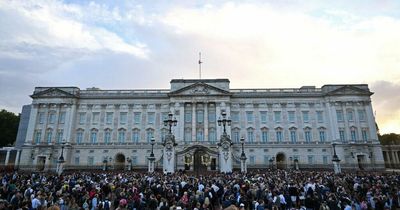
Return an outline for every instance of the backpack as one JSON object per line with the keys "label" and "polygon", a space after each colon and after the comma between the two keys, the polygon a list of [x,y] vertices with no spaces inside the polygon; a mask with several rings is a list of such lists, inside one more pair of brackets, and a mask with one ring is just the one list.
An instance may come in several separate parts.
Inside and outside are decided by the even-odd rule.
{"label": "backpack", "polygon": [[103,207],[105,210],[110,210],[110,201],[106,200],[105,201]]}

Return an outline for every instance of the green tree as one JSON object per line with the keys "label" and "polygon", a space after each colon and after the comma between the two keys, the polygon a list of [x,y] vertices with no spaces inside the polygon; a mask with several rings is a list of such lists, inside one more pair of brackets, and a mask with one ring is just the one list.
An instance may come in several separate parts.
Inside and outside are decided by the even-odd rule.
{"label": "green tree", "polygon": [[386,134],[380,135],[378,137],[379,139],[381,144],[383,145],[387,145],[400,144],[400,134],[392,133],[388,134]]}
{"label": "green tree", "polygon": [[19,114],[18,116],[11,112],[5,111],[7,110],[2,109],[0,112],[0,147],[8,146],[13,145],[16,139],[19,123],[20,118]]}

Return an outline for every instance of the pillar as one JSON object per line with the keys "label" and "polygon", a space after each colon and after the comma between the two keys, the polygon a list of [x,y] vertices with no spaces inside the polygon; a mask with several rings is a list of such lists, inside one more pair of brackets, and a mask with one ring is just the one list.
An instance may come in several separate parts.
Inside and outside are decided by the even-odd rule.
{"label": "pillar", "polygon": [[196,141],[196,104],[194,101],[192,104],[192,141]]}
{"label": "pillar", "polygon": [[333,162],[334,166],[334,170],[335,174],[337,174],[341,173],[341,169],[339,161],[335,161]]}
{"label": "pillar", "polygon": [[14,166],[15,167],[17,168],[19,164],[19,158],[21,151],[19,150],[18,149],[16,154]]}
{"label": "pillar", "polygon": [[204,141],[208,142],[208,138],[209,140],[208,135],[208,104],[206,101],[204,104]]}
{"label": "pillar", "polygon": [[7,150],[6,157],[4,165],[7,166],[8,166],[10,154],[10,150]]}

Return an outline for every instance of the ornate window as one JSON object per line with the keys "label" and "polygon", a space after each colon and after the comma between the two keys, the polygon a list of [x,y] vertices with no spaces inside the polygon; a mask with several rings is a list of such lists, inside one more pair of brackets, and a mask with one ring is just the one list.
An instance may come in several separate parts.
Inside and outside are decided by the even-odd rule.
{"label": "ornate window", "polygon": [[247,131],[247,138],[249,143],[254,143],[254,129],[252,128],[248,128]]}
{"label": "ornate window", "polygon": [[197,136],[196,137],[197,141],[203,141],[204,139],[204,133],[202,129],[198,129],[200,130],[197,130]]}
{"label": "ornate window", "polygon": [[105,144],[109,144],[111,141],[111,132],[113,132],[109,129],[106,129],[104,133],[104,142]]}
{"label": "ornate window", "polygon": [[323,111],[319,111],[315,112],[317,113],[317,122],[319,123],[323,123],[324,121],[323,115]]}
{"label": "ornate window", "polygon": [[42,133],[40,129],[35,131],[35,136],[34,134],[35,138],[33,139],[35,139],[35,143],[38,144],[40,143],[41,139],[41,133]]}
{"label": "ornate window", "polygon": [[106,121],[105,119],[106,123],[107,124],[112,124],[113,122],[113,112],[107,112],[106,115]]}
{"label": "ornate window", "polygon": [[263,143],[267,143],[268,141],[268,129],[266,128],[262,128],[261,131],[261,139]]}
{"label": "ornate window", "polygon": [[59,129],[57,132],[56,138],[56,142],[59,144],[62,142],[63,138],[63,129]]}
{"label": "ornate window", "polygon": [[326,140],[326,129],[324,127],[320,127],[322,128],[319,128],[319,136],[320,142],[325,142]]}
{"label": "ornate window", "polygon": [[362,140],[364,141],[368,141],[368,128],[363,128],[362,131]]}
{"label": "ornate window", "polygon": [[289,122],[290,122],[294,123],[295,121],[295,111],[288,111],[288,118]]}
{"label": "ornate window", "polygon": [[305,140],[308,144],[309,143],[312,141],[312,134],[311,129],[310,127],[306,127],[304,130]]}
{"label": "ornate window", "polygon": [[76,142],[77,144],[81,144],[83,139],[83,134],[84,130],[80,129],[78,129],[76,135]]}
{"label": "ornate window", "polygon": [[304,123],[308,123],[309,121],[309,111],[302,111],[303,121]]}
{"label": "ornate window", "polygon": [[141,112],[134,112],[134,124],[140,124],[141,122]]}
{"label": "ornate window", "polygon": [[343,111],[341,110],[336,110],[337,120],[339,122],[343,122]]}
{"label": "ornate window", "polygon": [[233,137],[233,141],[236,143],[239,143],[240,137],[240,129],[238,128],[234,128],[232,132]]}
{"label": "ornate window", "polygon": [[186,142],[190,142],[192,137],[192,135],[191,131],[192,133],[191,129],[187,128],[185,130],[185,134],[184,139]]}
{"label": "ornate window", "polygon": [[96,129],[92,129],[90,135],[90,142],[93,144],[97,143],[97,136],[98,130]]}
{"label": "ornate window", "polygon": [[151,138],[154,137],[154,130],[152,129],[147,129],[146,132],[146,139],[149,144],[151,142]]}
{"label": "ornate window", "polygon": [[55,112],[49,112],[49,119],[48,117],[49,124],[54,124],[55,122],[56,116]]}
{"label": "ornate window", "polygon": [[268,119],[267,118],[267,111],[261,111],[260,114],[260,120],[262,124],[263,124],[267,123]]}
{"label": "ornate window", "polygon": [[214,128],[210,128],[212,129],[209,129],[208,137],[210,142],[213,143],[217,142],[216,141],[216,132]]}
{"label": "ornate window", "polygon": [[345,132],[344,128],[339,128],[339,133],[340,139],[342,142],[346,142],[347,141],[346,138]]}
{"label": "ornate window", "polygon": [[289,129],[290,135],[290,139],[292,144],[295,144],[297,141],[297,129],[294,127],[293,127]]}
{"label": "ornate window", "polygon": [[274,111],[274,121],[277,123],[281,122],[281,111]]}
{"label": "ornate window", "polygon": [[350,128],[351,140],[352,142],[357,141],[357,128],[353,126]]}
{"label": "ornate window", "polygon": [[283,141],[283,139],[282,128],[279,127],[275,129],[276,135],[276,141],[279,143]]}
{"label": "ornate window", "polygon": [[132,136],[132,140],[134,143],[138,143],[140,140],[140,130],[138,129],[133,129]]}
{"label": "ornate window", "polygon": [[348,109],[347,112],[347,120],[351,122],[354,121],[354,114],[352,109]]}
{"label": "ornate window", "polygon": [[119,120],[120,124],[126,124],[127,122],[127,112],[120,112],[120,119]]}
{"label": "ornate window", "polygon": [[119,129],[118,132],[118,142],[121,143],[125,143],[125,138],[126,130],[124,129]]}
{"label": "ornate window", "polygon": [[246,114],[246,118],[248,123],[252,123],[254,119],[253,118],[253,112],[251,111],[247,111]]}
{"label": "ornate window", "polygon": [[52,138],[53,130],[52,129],[48,129],[47,132],[46,137],[47,143],[51,144],[50,143],[52,142]]}
{"label": "ornate window", "polygon": [[65,119],[66,113],[64,112],[60,112],[59,117],[59,122],[60,124],[64,124],[65,123]]}

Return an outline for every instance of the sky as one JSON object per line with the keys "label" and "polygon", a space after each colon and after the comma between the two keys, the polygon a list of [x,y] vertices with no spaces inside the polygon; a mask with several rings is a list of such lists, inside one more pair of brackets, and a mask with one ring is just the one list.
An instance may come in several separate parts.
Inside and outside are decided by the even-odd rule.
{"label": "sky", "polygon": [[0,108],[19,113],[23,104],[30,104],[32,100],[29,96],[37,86],[76,86],[81,88],[96,87],[103,89],[138,89],[157,88],[168,89],[170,79],[199,79],[198,56],[202,53],[202,78],[229,78],[231,88],[298,88],[305,85],[320,87],[325,84],[368,84],[373,93],[372,100],[377,122],[381,133],[400,133],[400,15],[400,2],[384,0],[340,0],[336,1],[314,0],[204,1],[107,1],[83,1],[35,0],[14,1],[0,0]]}

